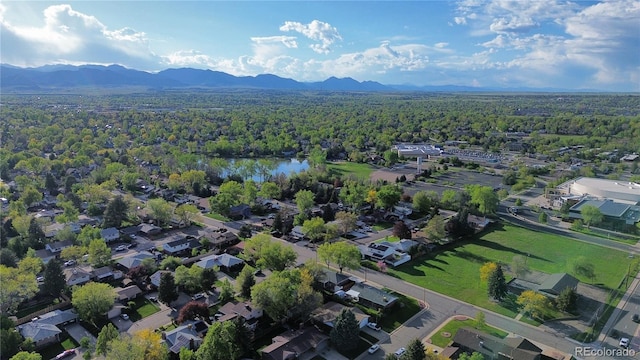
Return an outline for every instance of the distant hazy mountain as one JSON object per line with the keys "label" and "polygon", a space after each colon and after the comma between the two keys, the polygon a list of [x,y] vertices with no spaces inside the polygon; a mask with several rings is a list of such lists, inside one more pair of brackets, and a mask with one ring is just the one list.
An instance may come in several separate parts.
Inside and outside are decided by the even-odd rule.
{"label": "distant hazy mountain", "polygon": [[331,77],[323,81],[306,83],[270,74],[237,77],[223,72],[188,68],[169,69],[154,73],[125,68],[118,65],[103,66],[99,65],[48,65],[36,68],[23,68],[2,64],[0,68],[0,86],[4,91],[17,90],[47,90],[66,89],[78,87],[96,87],[113,88],[134,86],[155,89],[202,88],[231,88],[297,90],[384,92],[395,91],[462,92],[495,91],[520,91],[524,92],[539,91],[570,91],[559,89],[550,89],[514,88],[509,89],[472,87],[451,85],[435,86],[385,85],[371,81],[360,82],[350,78],[341,78]]}
{"label": "distant hazy mountain", "polygon": [[304,83],[270,74],[237,77],[223,72],[188,68],[169,69],[156,73],[152,73],[125,68],[117,65],[106,66],[94,65],[73,66],[69,65],[49,65],[37,68],[20,68],[8,65],[0,65],[0,83],[3,89],[24,88],[48,90],[58,88],[91,87],[115,87],[140,86],[156,89],[183,88],[236,88],[310,90],[356,91],[389,91],[393,89],[375,82],[359,82],[350,78],[338,79],[333,77],[322,82]]}

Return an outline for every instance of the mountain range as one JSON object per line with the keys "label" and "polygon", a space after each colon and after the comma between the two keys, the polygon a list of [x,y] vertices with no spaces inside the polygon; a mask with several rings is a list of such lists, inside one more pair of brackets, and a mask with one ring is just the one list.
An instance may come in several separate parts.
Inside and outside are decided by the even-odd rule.
{"label": "mountain range", "polygon": [[371,81],[360,82],[350,78],[340,78],[332,77],[320,82],[302,82],[269,74],[263,74],[255,76],[234,76],[223,72],[189,68],[169,69],[154,73],[126,68],[118,65],[103,66],[99,65],[50,65],[34,68],[23,68],[2,64],[0,68],[0,88],[4,91],[50,91],[58,89],[68,89],[82,87],[114,88],[131,87],[143,87],[152,90],[181,89],[214,89],[218,88],[297,90],[343,91],[382,92],[409,91],[477,92],[484,91],[564,91],[559,89],[545,89],[513,88],[507,89],[485,88],[449,85],[436,86],[386,85]]}

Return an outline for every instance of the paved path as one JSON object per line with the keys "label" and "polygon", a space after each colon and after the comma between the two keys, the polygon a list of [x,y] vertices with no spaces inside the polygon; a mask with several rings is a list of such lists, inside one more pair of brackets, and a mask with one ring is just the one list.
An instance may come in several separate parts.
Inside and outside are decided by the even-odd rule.
{"label": "paved path", "polygon": [[140,330],[145,329],[156,329],[160,327],[171,323],[172,319],[172,309],[165,309],[151,315],[136,322],[131,325],[127,331],[127,333],[132,334]]}

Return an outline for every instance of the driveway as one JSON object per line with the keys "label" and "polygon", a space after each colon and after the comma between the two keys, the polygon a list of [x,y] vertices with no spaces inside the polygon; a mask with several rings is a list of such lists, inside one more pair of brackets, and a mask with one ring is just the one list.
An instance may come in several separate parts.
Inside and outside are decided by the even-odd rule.
{"label": "driveway", "polygon": [[173,315],[178,315],[170,309],[166,309],[151,315],[136,322],[131,325],[127,330],[128,334],[133,334],[141,330],[146,329],[157,329],[161,327],[171,323],[173,319]]}

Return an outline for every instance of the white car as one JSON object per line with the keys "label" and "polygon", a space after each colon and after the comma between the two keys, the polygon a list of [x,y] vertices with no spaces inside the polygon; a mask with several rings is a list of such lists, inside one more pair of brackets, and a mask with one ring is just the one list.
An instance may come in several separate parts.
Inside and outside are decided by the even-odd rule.
{"label": "white car", "polygon": [[380,349],[380,345],[376,344],[373,345],[368,349],[368,353],[371,354],[372,354],[379,350]]}
{"label": "white car", "polygon": [[629,344],[630,339],[625,337],[624,337],[620,339],[619,346],[625,348],[626,348],[630,345]]}
{"label": "white car", "polygon": [[205,298],[205,295],[202,293],[198,293],[192,296],[192,300],[197,300]]}
{"label": "white car", "polygon": [[125,320],[129,320],[129,315],[124,313],[122,314],[121,315],[122,319]]}
{"label": "white car", "polygon": [[116,251],[123,251],[127,250],[127,246],[125,245],[120,245],[116,247],[115,250]]}
{"label": "white car", "polygon": [[397,350],[396,350],[394,354],[399,357],[403,355],[406,351],[407,350],[403,347],[402,347]]}
{"label": "white car", "polygon": [[372,329],[376,331],[380,331],[381,329],[381,327],[376,323],[367,323],[367,326]]}

